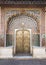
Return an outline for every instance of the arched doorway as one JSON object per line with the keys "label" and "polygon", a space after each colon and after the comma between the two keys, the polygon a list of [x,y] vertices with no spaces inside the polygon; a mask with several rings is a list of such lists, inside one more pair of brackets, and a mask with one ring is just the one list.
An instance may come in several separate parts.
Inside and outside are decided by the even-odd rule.
{"label": "arched doorway", "polygon": [[[37,22],[37,18],[36,18],[32,15],[27,15],[23,14],[19,15],[17,13],[17,16],[13,16],[8,20],[9,22],[8,23],[8,27],[7,31],[8,35],[8,39],[6,39],[10,42],[8,43],[12,45],[13,44],[14,46],[14,30],[17,29],[21,29],[21,23],[23,22],[25,25],[25,29],[32,29],[32,45],[37,46],[41,45],[39,44],[41,43],[37,41],[39,41],[39,37],[37,33],[39,33],[39,25],[38,24],[40,23]],[[35,35],[35,33],[36,33],[36,34]],[[9,34],[10,34],[10,35],[9,36]],[[23,39],[22,38],[22,40],[23,40]]]}

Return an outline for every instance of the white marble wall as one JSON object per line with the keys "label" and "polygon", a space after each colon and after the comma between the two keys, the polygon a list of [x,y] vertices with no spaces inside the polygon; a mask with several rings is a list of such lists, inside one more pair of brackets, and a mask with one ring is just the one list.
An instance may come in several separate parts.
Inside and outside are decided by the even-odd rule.
{"label": "white marble wall", "polygon": [[[22,58],[21,57],[24,58],[22,56],[20,57],[20,56],[16,57],[17,56],[13,57],[13,47],[0,47],[0,58]],[[33,54],[32,58],[38,58],[43,59],[44,58],[45,59],[46,58],[46,54],[45,49],[44,47],[33,47]],[[24,56],[25,59],[26,57],[30,58],[30,56],[25,56],[27,57]]]}
{"label": "white marble wall", "polygon": [[46,54],[45,47],[33,47],[33,58],[46,58]]}
{"label": "white marble wall", "polygon": [[0,47],[0,58],[12,58],[13,56],[13,51],[12,47]]}

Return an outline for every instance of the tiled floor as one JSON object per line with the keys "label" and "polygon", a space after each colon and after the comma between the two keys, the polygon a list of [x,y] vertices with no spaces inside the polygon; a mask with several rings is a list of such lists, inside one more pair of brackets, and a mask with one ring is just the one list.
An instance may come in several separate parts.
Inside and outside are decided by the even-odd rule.
{"label": "tiled floor", "polygon": [[6,59],[2,60],[2,58],[0,61],[0,65],[46,65],[46,59],[31,59],[23,60],[11,59]]}

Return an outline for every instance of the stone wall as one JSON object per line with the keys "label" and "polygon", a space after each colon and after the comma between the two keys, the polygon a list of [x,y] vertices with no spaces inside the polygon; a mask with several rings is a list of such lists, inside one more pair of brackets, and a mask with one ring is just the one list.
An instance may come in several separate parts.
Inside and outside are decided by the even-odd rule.
{"label": "stone wall", "polygon": [[46,6],[45,8],[45,47],[46,45]]}
{"label": "stone wall", "polygon": [[[37,29],[38,30],[38,26],[39,26],[38,23],[40,24],[40,10],[39,9],[34,9],[33,7],[32,9],[28,9],[28,8],[27,9],[21,9],[21,8],[19,8],[17,9],[17,8],[5,8],[5,21],[6,23],[9,22],[7,27],[6,27],[8,32],[7,32],[8,35],[7,35],[7,40],[8,42],[7,42],[9,44],[10,43],[11,46],[11,41],[12,41],[12,45],[14,43],[14,41],[12,41],[13,40],[13,37],[11,36],[12,33],[14,37],[14,29],[21,29],[21,25],[24,22],[25,25],[25,28],[32,29],[32,39],[34,38],[34,40],[32,40],[33,41],[32,43],[33,43],[33,45],[36,45],[37,46],[37,45],[40,45],[40,41],[38,41],[40,39],[38,35],[40,32],[38,33]],[[11,39],[9,39],[10,37]],[[37,20],[36,20],[37,17]],[[8,39],[9,39],[9,42]],[[23,14],[21,15],[21,14]],[[10,35],[9,34],[10,34]],[[9,35],[9,36],[8,36]],[[12,38],[11,37],[12,37]],[[11,41],[10,40],[11,40]]]}
{"label": "stone wall", "polygon": [[41,28],[42,40],[42,46],[46,47],[46,40],[45,42],[46,38],[46,6],[45,9],[42,9],[42,23]]}
{"label": "stone wall", "polygon": [[[8,20],[12,15],[16,14],[16,10],[18,14],[18,9],[20,11],[21,10],[22,11],[24,12],[23,8],[15,8],[9,7],[11,8],[7,7],[8,8],[2,7],[1,10],[1,18],[2,16],[1,21],[1,29],[0,30],[2,30],[1,34],[2,33],[1,37],[2,35],[2,39],[4,43],[4,46],[6,46],[6,37],[7,25]],[[39,20],[40,18],[39,22],[40,24],[39,26],[40,30],[40,34],[39,32],[40,36],[40,46],[42,46],[42,37],[44,36],[45,30],[45,18],[46,20],[45,11],[44,13],[45,9],[43,8],[33,8],[31,9],[30,7],[29,10],[28,14],[30,12],[31,14],[30,10],[35,9],[33,10],[38,10],[40,11],[40,15],[37,16],[38,18]],[[37,12],[35,11],[36,15],[37,15]],[[29,8],[26,9],[24,10],[28,10],[27,9]],[[33,13],[32,11],[33,15],[35,14]],[[19,14],[21,13],[19,12]],[[28,11],[26,11],[26,12],[27,12]],[[41,17],[39,17],[39,16],[40,16]]]}
{"label": "stone wall", "polygon": [[2,25],[1,18],[1,6],[0,8],[0,46],[4,46],[4,42],[2,34],[2,26],[1,23]]}
{"label": "stone wall", "polygon": [[0,35],[1,33],[1,6],[0,8]]}

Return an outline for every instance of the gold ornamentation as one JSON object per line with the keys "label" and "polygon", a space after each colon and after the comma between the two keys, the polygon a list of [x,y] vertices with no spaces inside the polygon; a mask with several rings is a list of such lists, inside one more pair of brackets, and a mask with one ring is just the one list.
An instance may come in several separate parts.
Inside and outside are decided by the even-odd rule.
{"label": "gold ornamentation", "polygon": [[[19,53],[30,53],[30,33],[27,29],[26,31],[24,28],[21,30],[17,30],[16,33],[16,52]],[[25,23],[21,24],[24,25],[24,24]]]}

